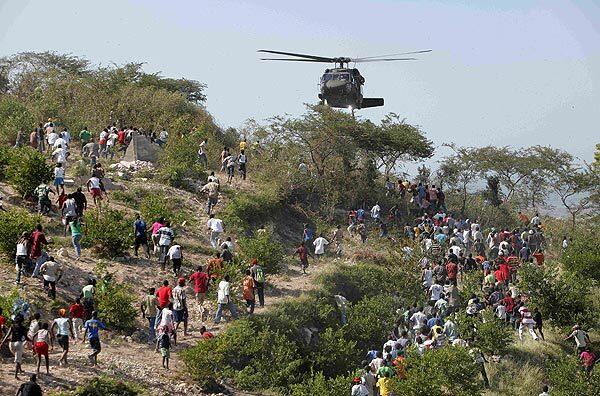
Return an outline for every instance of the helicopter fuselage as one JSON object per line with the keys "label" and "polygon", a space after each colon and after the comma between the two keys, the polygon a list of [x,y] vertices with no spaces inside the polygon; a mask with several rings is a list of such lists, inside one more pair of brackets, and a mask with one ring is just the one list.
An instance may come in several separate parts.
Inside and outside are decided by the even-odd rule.
{"label": "helicopter fuselage", "polygon": [[318,96],[321,101],[331,107],[357,109],[372,107],[383,106],[384,102],[382,98],[363,98],[362,88],[365,79],[356,68],[352,69],[348,68],[339,67],[332,69],[326,69],[320,80],[320,92]]}

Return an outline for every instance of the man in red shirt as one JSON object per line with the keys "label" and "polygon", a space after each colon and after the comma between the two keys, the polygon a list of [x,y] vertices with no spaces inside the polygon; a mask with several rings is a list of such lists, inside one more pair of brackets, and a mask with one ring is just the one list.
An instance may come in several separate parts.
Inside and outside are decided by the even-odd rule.
{"label": "man in red shirt", "polygon": [[214,335],[210,332],[208,332],[205,326],[202,326],[200,329],[200,333],[202,338],[206,340],[214,338]]}
{"label": "man in red shirt", "polygon": [[457,284],[458,265],[454,262],[450,261],[446,264],[445,269],[446,267],[447,278],[452,284],[456,286]]}
{"label": "man in red shirt", "polygon": [[194,290],[196,298],[200,306],[201,320],[203,320],[205,311],[203,305],[208,287],[209,281],[209,277],[207,273],[203,271],[203,266],[198,266],[196,271],[189,277],[189,281],[194,283]]}
{"label": "man in red shirt", "polygon": [[301,263],[301,267],[304,274],[306,274],[306,270],[308,267],[308,257],[309,253],[307,248],[306,247],[304,242],[302,242],[300,246],[300,247],[297,248],[296,252],[299,256],[300,261]]}
{"label": "man in red shirt", "polygon": [[31,234],[29,238],[29,242],[31,247],[30,254],[31,259],[36,262],[35,268],[33,272],[32,276],[35,277],[39,275],[39,271],[43,263],[45,262],[46,256],[42,251],[43,246],[49,243],[45,237],[42,226],[41,224],[37,224],[35,230]]}
{"label": "man in red shirt", "polygon": [[163,286],[158,289],[156,293],[158,300],[159,307],[162,309],[168,306],[169,302],[172,297],[172,290],[169,286],[169,284],[168,280],[164,280],[163,285]]}
{"label": "man in red shirt", "polygon": [[80,302],[80,298],[76,298],[75,303],[70,306],[69,311],[71,319],[72,320],[75,339],[79,339],[79,335],[83,335],[84,330],[83,326],[84,322],[83,322],[85,311],[84,307]]}

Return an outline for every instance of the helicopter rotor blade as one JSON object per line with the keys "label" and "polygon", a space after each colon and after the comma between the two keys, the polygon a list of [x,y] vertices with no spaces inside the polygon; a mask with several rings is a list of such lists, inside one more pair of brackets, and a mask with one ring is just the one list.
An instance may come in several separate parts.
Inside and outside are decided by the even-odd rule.
{"label": "helicopter rotor blade", "polygon": [[357,59],[351,60],[351,62],[356,63],[379,62],[386,61],[402,61],[413,60],[417,60],[417,58],[386,58],[384,59]]}
{"label": "helicopter rotor blade", "polygon": [[312,55],[301,54],[277,51],[267,50],[259,50],[256,52],[269,53],[281,55],[294,56],[302,58],[306,58],[316,60],[322,62],[326,62],[333,63],[335,60],[332,58],[325,57]]}
{"label": "helicopter rotor blade", "polygon": [[430,49],[426,50],[416,51],[401,53],[375,56],[358,58],[355,60],[364,60],[380,58],[387,57],[391,57],[405,55],[416,54],[423,53],[427,53],[433,51]]}
{"label": "helicopter rotor blade", "polygon": [[262,58],[259,60],[264,61],[289,61],[308,62],[326,63],[330,63],[332,62],[319,60],[313,59],[298,59],[272,58]]}

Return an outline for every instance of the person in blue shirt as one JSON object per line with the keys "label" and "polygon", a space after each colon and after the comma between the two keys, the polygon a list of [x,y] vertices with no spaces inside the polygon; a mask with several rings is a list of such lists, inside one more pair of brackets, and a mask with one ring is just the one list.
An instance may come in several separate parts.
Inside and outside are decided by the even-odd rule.
{"label": "person in blue shirt", "polygon": [[85,329],[83,337],[82,343],[85,342],[86,334],[88,339],[90,346],[93,352],[88,357],[91,365],[94,366],[97,364],[97,356],[101,351],[101,345],[99,335],[99,329],[106,329],[106,325],[97,319],[97,312],[93,310],[91,319],[85,322],[84,327]]}
{"label": "person in blue shirt", "polygon": [[144,246],[148,260],[150,257],[149,246],[147,242],[147,225],[145,221],[141,218],[139,212],[136,216],[136,219],[134,223],[134,233],[135,237],[134,242],[134,253],[137,258],[138,252],[140,246]]}

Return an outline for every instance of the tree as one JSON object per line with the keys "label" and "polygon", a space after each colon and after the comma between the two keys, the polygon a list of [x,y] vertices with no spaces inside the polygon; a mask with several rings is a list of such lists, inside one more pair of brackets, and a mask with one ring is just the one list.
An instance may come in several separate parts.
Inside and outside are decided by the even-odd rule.
{"label": "tree", "polygon": [[482,148],[472,149],[471,153],[473,161],[477,163],[481,174],[488,176],[495,176],[499,181],[505,190],[506,201],[510,201],[520,185],[540,166],[539,158],[534,151],[527,149],[522,149],[514,150],[507,147],[501,147],[487,146]]}
{"label": "tree", "polygon": [[401,161],[422,159],[431,157],[434,151],[432,142],[427,139],[418,127],[408,124],[395,113],[389,113],[383,119],[380,126],[376,126],[372,128],[372,133],[363,138],[363,145],[376,152],[379,164],[378,169],[383,168],[386,177],[396,168]]}
{"label": "tree", "polygon": [[480,175],[480,165],[476,158],[476,149],[467,147],[459,147],[453,144],[445,144],[444,146],[448,147],[454,151],[454,155],[448,156],[442,160],[438,172],[438,176],[440,179],[440,185],[446,183],[456,189],[459,193],[461,197],[461,213],[464,214],[468,197],[470,192],[470,186],[477,180],[477,176]]}

